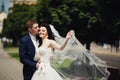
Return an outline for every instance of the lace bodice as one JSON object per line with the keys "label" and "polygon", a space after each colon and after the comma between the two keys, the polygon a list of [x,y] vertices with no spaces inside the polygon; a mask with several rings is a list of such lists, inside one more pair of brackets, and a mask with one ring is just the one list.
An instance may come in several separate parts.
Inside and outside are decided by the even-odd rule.
{"label": "lace bodice", "polygon": [[39,47],[37,50],[37,54],[40,54],[40,60],[46,63],[46,62],[50,62],[50,58],[53,54],[51,53],[53,52],[51,48],[43,47]]}

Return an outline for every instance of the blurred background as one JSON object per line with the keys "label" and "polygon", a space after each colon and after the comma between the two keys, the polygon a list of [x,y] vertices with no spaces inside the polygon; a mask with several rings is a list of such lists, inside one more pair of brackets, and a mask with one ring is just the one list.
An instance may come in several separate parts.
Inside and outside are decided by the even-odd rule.
{"label": "blurred background", "polygon": [[[30,19],[34,19],[38,21],[39,24],[44,23],[48,23],[54,25],[55,27],[60,33],[63,37],[71,29],[75,30],[75,34],[78,39],[86,48],[92,52],[96,53],[100,53],[110,55],[110,53],[116,54],[118,56],[117,54],[120,54],[120,8],[120,0],[103,0],[105,1],[99,0],[0,0],[0,40],[3,45],[4,50],[5,49],[9,48],[14,47],[16,55],[18,52],[19,40],[28,32],[25,28],[25,22]],[[115,75],[120,75],[120,71],[116,70],[119,72]],[[120,65],[120,62],[115,64]],[[120,80],[120,78],[118,79],[113,79],[116,80]],[[117,69],[120,68],[117,65]],[[107,57],[103,58],[103,55],[102,58],[104,59]],[[113,57],[109,58],[112,59],[112,58]]]}
{"label": "blurred background", "polygon": [[14,46],[18,46],[20,44],[18,43],[21,37],[26,34],[27,31],[26,31],[24,26],[25,22],[26,21],[30,19],[34,19],[38,21],[39,24],[44,23],[48,23],[54,25],[57,30],[58,28],[58,31],[62,31],[61,35],[64,36],[67,31],[71,29],[74,29],[77,37],[80,41],[82,43],[86,45],[86,48],[90,50],[90,44],[93,42],[103,47],[104,45],[106,48],[110,48],[112,51],[112,47],[116,48],[116,52],[118,52],[120,39],[120,9],[119,11],[120,4],[119,6],[120,1],[118,0],[107,0],[103,1],[99,0],[68,0],[70,1],[63,0],[59,1],[61,0],[0,0],[0,15],[1,19],[0,21],[0,25],[1,31],[0,29],[1,34],[1,38],[5,37],[11,41]]}

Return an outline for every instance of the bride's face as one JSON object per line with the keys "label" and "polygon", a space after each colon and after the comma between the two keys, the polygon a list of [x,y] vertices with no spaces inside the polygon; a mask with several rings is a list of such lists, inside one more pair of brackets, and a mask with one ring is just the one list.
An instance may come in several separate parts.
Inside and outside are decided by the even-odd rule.
{"label": "bride's face", "polygon": [[40,27],[39,36],[43,39],[45,38],[48,37],[48,33],[46,28],[43,26]]}

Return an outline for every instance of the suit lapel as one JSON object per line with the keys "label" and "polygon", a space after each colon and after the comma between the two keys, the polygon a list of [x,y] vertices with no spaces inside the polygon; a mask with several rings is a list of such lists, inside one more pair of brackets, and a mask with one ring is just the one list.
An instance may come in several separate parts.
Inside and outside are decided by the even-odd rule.
{"label": "suit lapel", "polygon": [[31,45],[35,48],[35,47],[29,34],[28,35],[28,40]]}

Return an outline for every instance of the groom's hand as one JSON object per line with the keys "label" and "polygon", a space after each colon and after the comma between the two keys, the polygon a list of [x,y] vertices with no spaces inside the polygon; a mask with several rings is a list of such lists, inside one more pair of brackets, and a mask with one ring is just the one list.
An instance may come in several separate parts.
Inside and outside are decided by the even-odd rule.
{"label": "groom's hand", "polygon": [[42,61],[38,60],[36,66],[37,70],[39,67],[41,62]]}

